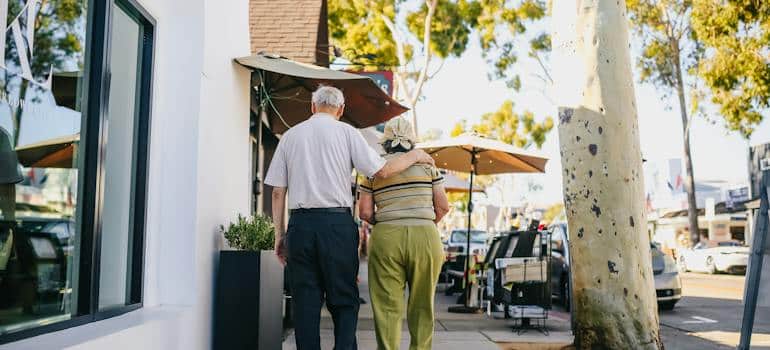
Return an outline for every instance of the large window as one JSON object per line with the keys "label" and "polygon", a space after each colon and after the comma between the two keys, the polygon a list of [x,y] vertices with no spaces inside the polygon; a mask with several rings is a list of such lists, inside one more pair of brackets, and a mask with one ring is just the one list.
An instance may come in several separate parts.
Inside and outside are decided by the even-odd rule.
{"label": "large window", "polygon": [[0,0],[0,23],[8,23],[5,35],[0,35],[0,49],[4,49],[4,67],[0,67],[0,344],[120,314],[140,307],[144,233],[150,91],[154,21],[131,0]]}

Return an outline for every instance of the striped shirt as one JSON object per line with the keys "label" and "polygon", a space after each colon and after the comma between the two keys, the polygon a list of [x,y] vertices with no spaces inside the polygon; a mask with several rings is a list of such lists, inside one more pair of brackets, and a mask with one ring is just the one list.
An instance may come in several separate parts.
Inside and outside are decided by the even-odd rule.
{"label": "striped shirt", "polygon": [[[428,165],[414,164],[399,174],[383,179],[368,179],[360,186],[361,192],[372,193],[376,207],[375,218],[376,223],[386,222],[396,224],[410,224],[424,221],[431,222],[436,219],[433,204],[433,187],[442,184],[444,179],[441,173],[435,168]],[[385,155],[386,159],[399,154]]]}

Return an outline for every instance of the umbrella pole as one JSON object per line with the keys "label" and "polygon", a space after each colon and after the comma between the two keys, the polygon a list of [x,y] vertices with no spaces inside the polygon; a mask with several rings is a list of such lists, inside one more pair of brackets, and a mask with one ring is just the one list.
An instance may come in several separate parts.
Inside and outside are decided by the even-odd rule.
{"label": "umbrella pole", "polygon": [[473,184],[477,161],[476,156],[478,151],[474,148],[470,153],[471,157],[471,164],[470,181],[468,205],[468,220],[466,236],[466,247],[465,254],[466,256],[465,263],[464,284],[465,296],[463,305],[455,307],[449,307],[448,311],[454,313],[480,313],[484,310],[478,307],[473,307],[469,306],[472,289],[469,283],[470,267],[471,254],[470,250],[471,232],[471,226],[473,207],[472,199],[473,191]]}
{"label": "umbrella pole", "polygon": [[470,249],[471,233],[471,226],[473,207],[472,199],[473,193],[473,185],[475,169],[475,155],[476,154],[472,153],[472,170],[470,174],[470,180],[469,197],[467,206],[468,210],[468,216],[466,238],[466,258],[465,275],[464,273],[465,281],[464,285],[466,290],[465,306],[468,307],[470,302],[470,295],[471,290],[469,282],[470,268],[471,253]]}

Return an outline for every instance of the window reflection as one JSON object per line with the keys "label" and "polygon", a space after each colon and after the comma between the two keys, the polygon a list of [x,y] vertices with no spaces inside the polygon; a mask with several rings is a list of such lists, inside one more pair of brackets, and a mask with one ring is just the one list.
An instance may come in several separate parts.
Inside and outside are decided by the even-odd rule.
{"label": "window reflection", "polygon": [[8,23],[5,35],[0,35],[0,45],[5,68],[0,67],[0,334],[21,330],[70,318],[75,310],[75,288],[77,284],[78,238],[73,217],[77,203],[77,156],[81,121],[82,77],[85,37],[86,0],[0,0],[0,23]]}

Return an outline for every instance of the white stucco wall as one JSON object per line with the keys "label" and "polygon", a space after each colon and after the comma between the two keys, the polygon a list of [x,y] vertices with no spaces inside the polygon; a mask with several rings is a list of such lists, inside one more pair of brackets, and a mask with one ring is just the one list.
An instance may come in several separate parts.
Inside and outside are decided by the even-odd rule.
{"label": "white stucco wall", "polygon": [[250,151],[248,130],[249,122],[249,71],[232,62],[233,57],[249,55],[248,0],[138,0],[157,21],[156,32],[148,196],[144,294],[144,308],[121,316],[0,346],[0,349],[211,349],[211,340],[214,276],[219,250],[224,245],[217,228],[239,214],[249,212]]}

